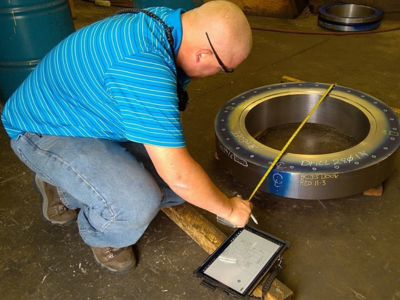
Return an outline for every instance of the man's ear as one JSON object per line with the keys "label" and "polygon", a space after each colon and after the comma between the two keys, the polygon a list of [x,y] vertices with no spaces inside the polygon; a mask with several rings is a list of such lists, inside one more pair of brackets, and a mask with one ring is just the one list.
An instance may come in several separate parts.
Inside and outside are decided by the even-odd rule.
{"label": "man's ear", "polygon": [[203,58],[209,55],[212,55],[213,54],[211,50],[207,49],[201,49],[196,52],[196,62],[200,62],[201,58]]}

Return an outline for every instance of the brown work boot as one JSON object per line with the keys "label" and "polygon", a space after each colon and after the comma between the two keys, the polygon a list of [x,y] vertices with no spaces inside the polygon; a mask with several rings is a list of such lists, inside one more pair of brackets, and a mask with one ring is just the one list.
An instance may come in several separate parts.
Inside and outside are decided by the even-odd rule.
{"label": "brown work boot", "polygon": [[102,247],[104,248],[96,247],[91,247],[95,258],[97,262],[102,267],[114,273],[125,274],[133,270],[136,266],[136,258],[131,245],[127,247],[120,248],[108,247]]}
{"label": "brown work boot", "polygon": [[41,211],[44,218],[51,223],[57,225],[68,225],[72,223],[76,220],[77,215],[77,211],[68,209],[61,201],[56,187],[45,182],[39,179],[35,173],[33,182],[37,190],[40,194],[42,199]]}

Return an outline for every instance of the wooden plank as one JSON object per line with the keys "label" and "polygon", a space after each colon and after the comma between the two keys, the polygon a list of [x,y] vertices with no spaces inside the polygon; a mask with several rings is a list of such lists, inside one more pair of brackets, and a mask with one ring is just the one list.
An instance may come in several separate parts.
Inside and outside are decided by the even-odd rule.
{"label": "wooden plank", "polygon": [[281,81],[282,83],[287,82],[303,82],[305,81],[296,78],[284,75],[284,77],[283,75]]}
{"label": "wooden plank", "polygon": [[363,192],[363,195],[370,196],[382,196],[383,194],[383,184],[381,184],[376,187],[369,189]]}
{"label": "wooden plank", "polygon": [[[199,213],[194,207],[187,203],[177,206],[162,208],[162,211],[172,220],[197,243],[201,247],[209,254],[215,251],[222,242],[226,240],[226,235],[224,234],[210,222]],[[293,292],[276,278],[272,284],[270,289],[264,298],[264,300],[290,300],[293,296]],[[256,297],[261,297],[262,293],[262,289],[259,285],[252,294]]]}
{"label": "wooden plank", "polygon": [[394,109],[394,112],[400,116],[400,109],[398,108],[392,107],[391,107],[393,111]]}
{"label": "wooden plank", "polygon": [[74,5],[73,0],[67,0],[69,1],[70,11],[71,9],[71,14],[74,20],[76,17],[76,15]]}
{"label": "wooden plank", "polygon": [[184,204],[177,206],[162,208],[162,211],[172,220],[184,231],[201,247],[209,254],[215,251],[216,248],[226,239],[225,235],[200,214],[188,203],[184,203]]}

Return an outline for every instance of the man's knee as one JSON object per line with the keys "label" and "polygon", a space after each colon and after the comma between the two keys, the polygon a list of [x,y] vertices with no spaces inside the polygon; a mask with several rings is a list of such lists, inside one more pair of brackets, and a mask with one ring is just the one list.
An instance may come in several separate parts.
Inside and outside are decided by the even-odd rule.
{"label": "man's knee", "polygon": [[160,208],[160,199],[155,197],[148,197],[150,198],[140,200],[136,199],[130,202],[126,201],[124,205],[115,203],[111,206],[105,206],[98,210],[89,208],[87,211],[87,217],[89,221],[96,230],[103,232],[119,232],[137,230],[138,228],[147,227],[157,214]]}

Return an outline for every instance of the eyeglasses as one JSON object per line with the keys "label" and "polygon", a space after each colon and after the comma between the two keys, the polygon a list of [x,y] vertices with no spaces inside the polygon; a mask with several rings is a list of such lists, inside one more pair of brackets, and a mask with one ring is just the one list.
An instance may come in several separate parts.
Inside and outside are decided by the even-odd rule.
{"label": "eyeglasses", "polygon": [[234,68],[230,69],[227,68],[223,63],[216,52],[213,46],[207,33],[206,31],[205,35],[206,33],[207,38],[214,55],[215,55],[216,58],[219,64],[225,73],[232,73],[234,72]]}

